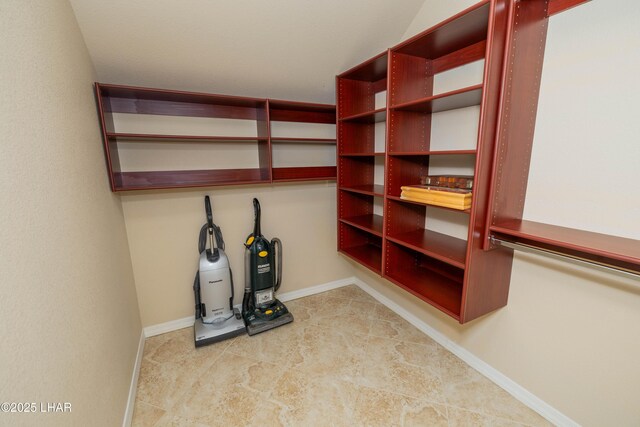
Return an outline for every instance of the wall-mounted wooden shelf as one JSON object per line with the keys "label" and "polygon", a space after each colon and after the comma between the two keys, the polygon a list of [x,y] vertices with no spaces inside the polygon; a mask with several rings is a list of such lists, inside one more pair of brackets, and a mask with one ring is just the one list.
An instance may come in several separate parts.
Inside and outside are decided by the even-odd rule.
{"label": "wall-mounted wooden shelf", "polygon": [[[312,146],[331,146],[337,144],[334,137],[316,137],[303,134],[294,136],[272,136],[271,129],[273,122],[287,122],[313,124],[336,125],[335,106],[331,105],[251,98],[104,84],[96,83],[95,87],[104,140],[107,165],[112,191],[119,191],[245,184],[262,184],[276,182],[330,180],[336,179],[336,166],[330,165],[273,167],[273,145],[285,145],[293,150],[297,147]],[[257,164],[250,168],[242,166],[237,167],[185,170],[122,170],[120,150],[131,143],[143,143],[148,147],[162,147],[161,143],[181,143],[224,144],[247,144],[253,147]],[[222,119],[253,122],[252,134],[215,135],[133,132],[117,132],[114,116],[119,114],[134,115],[141,117],[173,116],[194,119]]]}

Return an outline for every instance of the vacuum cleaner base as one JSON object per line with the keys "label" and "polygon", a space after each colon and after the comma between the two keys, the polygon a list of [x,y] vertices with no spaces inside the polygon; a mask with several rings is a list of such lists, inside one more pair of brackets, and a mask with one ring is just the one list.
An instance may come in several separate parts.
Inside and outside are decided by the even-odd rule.
{"label": "vacuum cleaner base", "polygon": [[257,320],[247,325],[246,329],[249,336],[252,336],[275,328],[289,323],[293,322],[294,319],[292,313],[287,313],[275,319],[267,321]]}
{"label": "vacuum cleaner base", "polygon": [[260,318],[256,316],[251,316],[245,317],[247,325],[246,328],[248,335],[251,336],[264,332],[289,323],[293,322],[294,318],[283,303],[276,299],[275,302],[266,310],[278,312],[284,312],[284,314],[271,318]]}
{"label": "vacuum cleaner base", "polygon": [[[196,319],[194,326],[194,337],[195,347],[200,347],[206,345],[211,344],[241,335],[245,333],[245,326],[242,318],[238,319],[235,315],[225,322],[222,327],[209,325],[202,322],[202,319]],[[239,313],[239,308],[236,308],[237,309]]]}

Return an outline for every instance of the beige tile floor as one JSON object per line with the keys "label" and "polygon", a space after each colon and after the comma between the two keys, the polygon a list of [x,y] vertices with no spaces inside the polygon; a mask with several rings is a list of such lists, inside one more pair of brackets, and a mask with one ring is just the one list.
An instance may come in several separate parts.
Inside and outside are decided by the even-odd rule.
{"label": "beige tile floor", "polygon": [[194,348],[191,327],[147,339],[139,379],[133,426],[501,426],[543,426],[549,423],[357,287],[353,285],[286,303],[296,319],[293,323],[252,337],[242,336],[198,349]]}

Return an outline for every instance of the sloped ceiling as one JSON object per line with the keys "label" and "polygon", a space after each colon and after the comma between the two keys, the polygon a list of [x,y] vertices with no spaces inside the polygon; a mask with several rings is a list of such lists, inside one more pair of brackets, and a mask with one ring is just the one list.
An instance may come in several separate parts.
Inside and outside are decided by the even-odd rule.
{"label": "sloped ceiling", "polygon": [[398,42],[425,0],[130,0],[70,0],[94,64],[100,82],[238,95],[318,102],[335,102],[334,76]]}

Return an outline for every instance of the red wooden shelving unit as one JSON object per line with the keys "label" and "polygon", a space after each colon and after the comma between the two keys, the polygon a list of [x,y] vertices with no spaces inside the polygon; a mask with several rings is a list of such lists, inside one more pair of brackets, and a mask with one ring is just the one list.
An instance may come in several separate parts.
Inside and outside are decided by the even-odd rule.
{"label": "red wooden shelving unit", "polygon": [[[294,146],[304,144],[336,145],[335,138],[291,137],[271,137],[271,122],[279,121],[286,122],[334,124],[336,120],[335,109],[333,105],[262,99],[124,86],[96,83],[95,87],[105,149],[108,170],[112,191],[118,191],[242,184],[257,184],[292,181],[332,180],[336,178],[336,167],[327,165],[308,167],[272,167],[272,149],[274,144],[288,144]],[[121,167],[118,146],[128,142],[143,142],[151,145],[166,142],[178,142],[211,144],[226,143],[249,143],[256,146],[258,163],[256,168],[203,169],[195,170],[124,171]],[[255,121],[255,135],[224,136],[220,135],[184,135],[116,132],[111,113],[117,113],[247,120]]]}
{"label": "red wooden shelving unit", "polygon": [[[397,285],[464,323],[505,305],[508,293],[511,258],[482,252],[476,227],[484,221],[488,188],[488,173],[492,161],[495,126],[499,104],[499,86],[502,69],[509,4],[507,0],[481,2],[337,77],[338,121],[338,188],[339,250]],[[435,156],[470,157],[475,170],[473,203],[471,209],[454,214],[466,216],[469,230],[467,238],[463,239],[427,229],[427,205],[400,199],[401,185],[420,184],[420,177],[429,174],[431,158]],[[431,149],[432,114],[473,106],[480,106],[479,133],[474,147],[463,149],[455,148]],[[484,75],[481,83],[440,93],[433,93],[435,75],[480,60],[484,60]],[[385,185],[373,191],[373,122],[386,119]],[[382,216],[373,214],[372,198],[382,194],[384,208]],[[374,105],[375,93],[387,90],[387,105],[384,110]],[[433,206],[446,215],[455,210]],[[352,193],[366,188],[362,197],[356,198]],[[491,263],[493,268],[478,268],[479,263]],[[381,239],[365,241],[365,234]],[[365,254],[364,248],[376,255]]]}
{"label": "red wooden shelving unit", "polygon": [[384,186],[375,182],[376,159],[384,161],[385,154],[375,143],[375,125],[386,121],[387,113],[386,105],[382,107],[376,105],[376,94],[387,90],[387,66],[388,56],[385,52],[337,77],[336,83],[338,103],[338,121],[337,125],[338,145],[338,250],[378,274],[382,273],[383,233],[383,217],[374,208],[377,199],[380,208],[383,204]]}
{"label": "red wooden shelving unit", "polygon": [[[270,124],[277,121],[286,122],[332,124],[336,124],[336,109],[334,105],[304,103],[291,101],[273,100],[269,99],[268,103]],[[336,166],[279,167],[273,167],[273,157],[272,160],[272,182],[325,180],[336,179]],[[276,144],[287,144],[291,146],[310,144],[317,145],[336,145],[336,138],[275,137],[271,134],[270,141],[271,148]]]}

